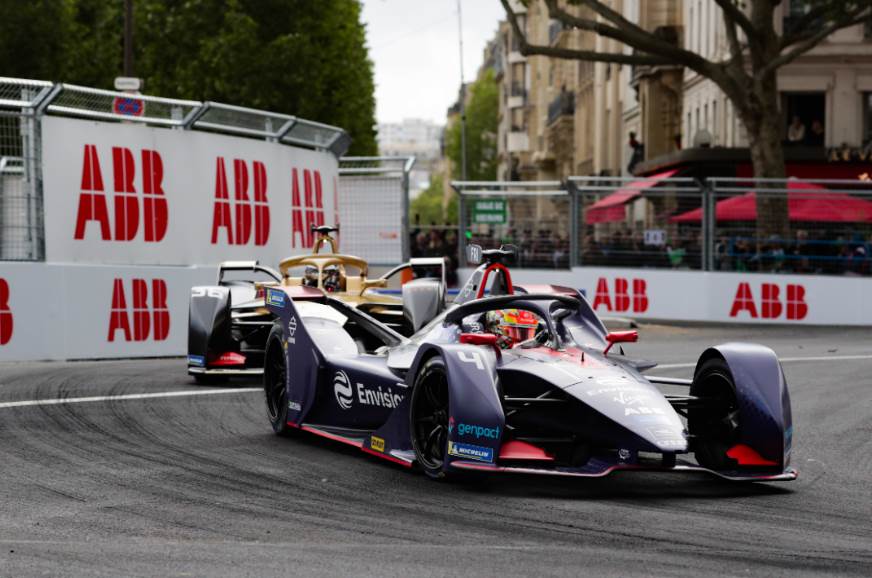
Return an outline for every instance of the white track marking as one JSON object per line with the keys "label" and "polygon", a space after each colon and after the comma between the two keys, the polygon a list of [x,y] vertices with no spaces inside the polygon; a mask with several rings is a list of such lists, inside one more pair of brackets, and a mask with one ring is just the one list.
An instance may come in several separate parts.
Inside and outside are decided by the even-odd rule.
{"label": "white track marking", "polygon": [[[865,355],[824,356],[798,357],[788,357],[778,358],[781,363],[805,362],[830,361],[872,360],[872,355]],[[675,364],[667,364],[657,365],[655,369],[673,369],[694,368],[697,363],[677,363]]]}
{"label": "white track marking", "polygon": [[189,390],[146,393],[101,396],[60,398],[4,402],[0,402],[0,409],[19,407],[54,405],[95,402],[137,400],[159,398],[196,396],[251,392],[263,392],[262,388],[234,388],[228,389]]}
{"label": "white track marking", "polygon": [[[5,402],[0,402],[0,409],[19,407],[55,405],[96,402],[137,400],[159,398],[211,395],[252,392],[261,392],[263,388],[257,387],[244,388],[196,390],[168,391],[164,392],[129,394],[102,396],[62,398]],[[841,356],[784,357],[779,359],[782,363],[828,361],[872,360],[872,355],[845,355]],[[696,363],[659,364],[656,369],[675,369],[694,368]]]}

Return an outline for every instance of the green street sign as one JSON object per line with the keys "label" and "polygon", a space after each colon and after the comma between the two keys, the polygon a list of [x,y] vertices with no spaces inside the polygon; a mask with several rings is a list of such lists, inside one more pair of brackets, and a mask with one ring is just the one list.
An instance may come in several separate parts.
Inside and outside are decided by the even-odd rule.
{"label": "green street sign", "polygon": [[478,199],[473,201],[472,206],[472,224],[483,224],[502,225],[507,223],[507,209],[505,199]]}

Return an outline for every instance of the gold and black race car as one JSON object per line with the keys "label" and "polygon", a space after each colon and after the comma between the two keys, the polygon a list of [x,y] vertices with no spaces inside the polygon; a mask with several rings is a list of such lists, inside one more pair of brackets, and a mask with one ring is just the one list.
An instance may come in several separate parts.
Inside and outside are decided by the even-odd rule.
{"label": "gold and black race car", "polygon": [[233,261],[219,264],[217,285],[192,287],[190,300],[188,342],[188,372],[200,383],[219,381],[229,376],[262,375],[264,347],[274,321],[265,301],[266,288],[281,286],[298,295],[328,294],[404,335],[410,335],[445,308],[445,264],[442,258],[413,259],[374,279],[368,278],[369,264],[359,257],[337,253],[336,239],[331,236],[339,227],[312,226],[316,237],[312,254],[289,257],[280,262],[277,270],[254,261]]}

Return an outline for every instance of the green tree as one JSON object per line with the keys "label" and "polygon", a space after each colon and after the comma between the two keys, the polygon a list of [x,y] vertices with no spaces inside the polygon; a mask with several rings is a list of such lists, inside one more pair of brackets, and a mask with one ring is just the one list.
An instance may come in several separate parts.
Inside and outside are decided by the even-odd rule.
{"label": "green tree", "polygon": [[[147,93],[170,97],[215,101],[285,113],[346,128],[353,140],[349,154],[376,154],[373,66],[368,56],[359,0],[187,0],[179,3],[162,0],[137,0],[134,5],[134,54],[136,74],[144,79]],[[34,2],[0,0],[0,75],[41,78],[109,89],[122,68],[122,0],[45,0]]]}
{"label": "green tree", "polygon": [[[495,180],[497,171],[497,138],[499,107],[499,89],[492,70],[487,70],[481,77],[471,84],[469,97],[466,107],[466,140],[467,180]],[[462,164],[461,123],[458,119],[446,129],[446,156],[451,160],[455,175],[459,177]]]}
{"label": "green tree", "polygon": [[47,0],[28,2],[20,2],[12,0],[0,1],[0,76],[7,76],[37,79],[57,78],[62,73],[62,60],[60,56],[64,49],[64,39],[68,31],[69,14],[64,0]]}
{"label": "green tree", "polygon": [[437,173],[433,175],[428,187],[412,200],[410,207],[410,214],[417,217],[422,225],[429,225],[433,223],[440,225],[447,224],[456,225],[458,220],[458,201],[457,194],[452,191],[447,207],[444,206],[444,180],[442,175]]}

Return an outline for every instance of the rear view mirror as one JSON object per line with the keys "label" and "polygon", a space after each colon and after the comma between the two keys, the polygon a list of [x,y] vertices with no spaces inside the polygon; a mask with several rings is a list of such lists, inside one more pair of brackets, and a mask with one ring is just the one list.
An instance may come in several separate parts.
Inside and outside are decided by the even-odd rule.
{"label": "rear view mirror", "polygon": [[638,342],[638,332],[635,330],[630,330],[628,331],[621,331],[609,332],[606,337],[608,344],[603,352],[605,356],[615,343]]}
{"label": "rear view mirror", "polygon": [[475,244],[470,244],[466,246],[466,257],[468,265],[479,265],[482,261],[482,246]]}
{"label": "rear view mirror", "polygon": [[483,345],[492,347],[498,357],[502,356],[498,342],[498,336],[491,333],[461,333],[459,341],[463,344],[476,345]]}

